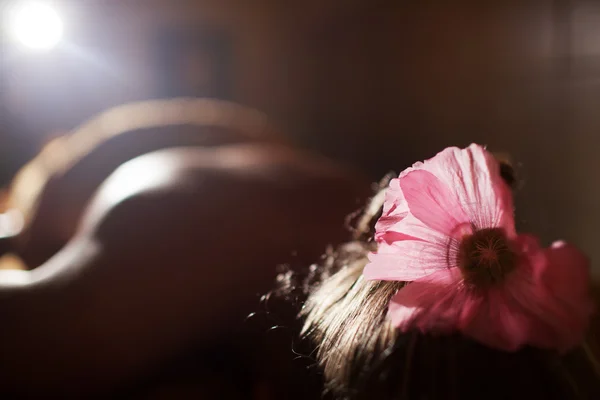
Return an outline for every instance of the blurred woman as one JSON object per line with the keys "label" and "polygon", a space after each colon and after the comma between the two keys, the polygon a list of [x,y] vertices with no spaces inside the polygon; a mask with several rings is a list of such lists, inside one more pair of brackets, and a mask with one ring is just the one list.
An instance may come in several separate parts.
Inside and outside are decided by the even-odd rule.
{"label": "blurred woman", "polygon": [[[113,396],[115,392],[160,371],[160,366],[194,350],[203,355],[200,363],[213,374],[222,359],[242,346],[251,352],[259,346],[248,337],[244,318],[257,307],[260,292],[265,294],[276,274],[275,266],[292,261],[305,263],[319,255],[328,244],[335,244],[346,238],[344,219],[368,194],[371,188],[358,175],[323,158],[294,149],[265,134],[268,130],[259,114],[227,104],[194,100],[178,100],[161,104],[148,103],[107,113],[50,146],[18,175],[9,197],[2,249],[20,255],[30,271],[4,271],[0,276],[0,319],[2,323],[0,391],[13,396],[59,396],[66,397]],[[241,393],[248,394],[242,378],[254,383],[255,366],[235,374],[240,380],[225,379],[216,396],[239,385]],[[140,115],[151,121],[136,125],[135,107],[141,107]],[[209,378],[205,382],[214,385],[219,379]]]}
{"label": "blurred woman", "polygon": [[236,143],[282,143],[283,139],[262,113],[233,103],[209,99],[176,98],[165,100],[156,100],[127,104],[113,108],[95,117],[70,133],[56,138],[46,145],[40,153],[17,173],[3,202],[6,210],[23,217],[25,224],[24,231],[13,244],[28,268],[32,268],[42,263],[59,250],[74,234],[83,212],[91,198],[102,182],[123,163],[143,154],[162,149],[187,146],[204,148]]}

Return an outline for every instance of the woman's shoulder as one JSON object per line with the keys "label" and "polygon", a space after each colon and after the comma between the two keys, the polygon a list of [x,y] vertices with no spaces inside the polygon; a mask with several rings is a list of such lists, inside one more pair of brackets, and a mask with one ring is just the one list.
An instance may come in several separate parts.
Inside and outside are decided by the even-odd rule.
{"label": "woman's shoulder", "polygon": [[209,210],[230,205],[229,216],[244,213],[258,212],[270,205],[279,204],[277,208],[298,214],[300,209],[316,211],[324,219],[329,214],[339,222],[349,213],[357,209],[372,192],[368,180],[358,172],[321,156],[280,145],[268,144],[239,144],[209,148],[174,148],[157,151],[136,158],[122,165],[101,185],[93,199],[84,219],[84,226],[96,225],[109,221],[111,215],[133,212],[146,205],[153,209],[148,212],[174,213],[185,212],[190,219],[195,216],[204,217]]}

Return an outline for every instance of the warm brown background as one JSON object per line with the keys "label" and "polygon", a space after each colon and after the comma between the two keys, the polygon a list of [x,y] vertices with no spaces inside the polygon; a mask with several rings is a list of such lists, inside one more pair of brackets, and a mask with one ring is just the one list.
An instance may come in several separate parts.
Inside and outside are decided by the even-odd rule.
{"label": "warm brown background", "polygon": [[475,141],[512,154],[525,181],[519,196],[519,221],[524,228],[539,233],[546,241],[560,236],[577,242],[595,258],[600,257],[600,247],[595,246],[600,217],[600,192],[596,176],[599,169],[600,87],[600,2],[560,0],[483,1],[281,0],[73,0],[60,2],[67,24],[66,45],[54,53],[34,56],[4,49],[4,100],[11,108],[12,129],[3,134],[37,147],[53,132],[69,129],[95,113],[118,103],[155,97],[162,80],[156,61],[156,35],[167,27],[209,27],[223,30],[232,39],[231,98],[267,112],[300,144],[363,167],[374,179],[391,169],[398,170],[451,144],[463,145]]}

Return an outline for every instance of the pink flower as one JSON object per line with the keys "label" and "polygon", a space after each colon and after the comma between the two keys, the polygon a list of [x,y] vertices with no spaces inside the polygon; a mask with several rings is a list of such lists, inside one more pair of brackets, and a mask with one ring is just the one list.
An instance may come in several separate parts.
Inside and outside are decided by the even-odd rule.
{"label": "pink flower", "polygon": [[403,331],[417,329],[423,332],[447,333],[456,331],[494,348],[513,351],[525,345],[566,351],[582,340],[593,307],[589,294],[589,270],[587,258],[575,247],[560,242],[547,249],[541,248],[536,238],[529,235],[517,234],[515,229],[511,190],[500,177],[498,161],[481,146],[474,144],[465,149],[448,148],[424,163],[417,163],[400,174],[399,178],[392,180],[387,191],[382,215],[376,226],[377,252],[369,255],[370,262],[363,271],[366,279],[410,282],[397,292],[390,302],[388,313],[394,326]]}

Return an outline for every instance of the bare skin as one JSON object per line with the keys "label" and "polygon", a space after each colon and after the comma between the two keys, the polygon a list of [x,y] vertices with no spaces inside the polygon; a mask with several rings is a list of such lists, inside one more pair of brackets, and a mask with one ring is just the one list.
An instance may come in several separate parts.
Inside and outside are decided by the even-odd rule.
{"label": "bare skin", "polygon": [[138,156],[163,149],[186,146],[204,148],[237,143],[281,143],[285,140],[268,122],[265,116],[259,112],[231,103],[217,100],[176,98],[127,104],[110,109],[86,122],[73,131],[52,141],[28,164],[16,175],[5,202],[6,206],[15,208],[24,213],[26,221],[25,230],[12,245],[29,270],[44,263],[67,243],[75,234],[87,205],[102,182],[122,164]]}
{"label": "bare skin", "polygon": [[277,145],[257,144],[241,144],[209,149],[197,148],[163,150],[142,156],[121,166],[99,189],[74,236],[62,250],[38,268],[9,276],[0,274],[0,318],[2,325],[0,387],[4,392],[25,395],[55,395],[79,397],[109,389],[144,374],[165,360],[199,343],[210,343],[220,336],[234,334],[243,324],[244,317],[257,308],[259,295],[268,291],[276,274],[275,266],[293,260],[309,263],[317,259],[327,245],[347,239],[348,233],[343,225],[344,217],[361,205],[370,193],[369,185],[325,160]]}

